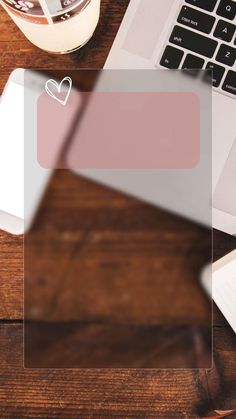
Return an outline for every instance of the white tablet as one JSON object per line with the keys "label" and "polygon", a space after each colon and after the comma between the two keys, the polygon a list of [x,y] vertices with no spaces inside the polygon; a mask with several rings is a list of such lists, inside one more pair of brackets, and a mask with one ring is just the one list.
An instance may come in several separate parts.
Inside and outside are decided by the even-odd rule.
{"label": "white tablet", "polygon": [[[72,89],[72,98],[64,107],[55,100],[55,93],[52,98],[45,91],[46,84],[50,78],[46,73],[22,69],[16,69],[11,73],[3,93],[0,104],[0,224],[0,229],[4,230],[13,234],[21,234],[29,230],[56,162],[61,152],[79,110],[81,102],[80,94],[77,89]],[[46,167],[38,161],[38,131],[43,131],[44,139],[51,147],[46,147],[46,152],[50,157],[50,165]],[[47,107],[42,109],[44,119],[38,120],[39,116],[38,100],[46,95],[46,103]],[[47,129],[39,130],[39,124],[44,124]],[[56,90],[63,91],[62,81]],[[54,142],[52,146],[52,135]],[[58,85],[55,79],[54,84]]]}
{"label": "white tablet", "polygon": [[[41,168],[37,161],[36,154],[36,148],[37,142],[36,135],[36,126],[32,135],[31,141],[27,143],[27,147],[30,153],[35,156],[31,163],[30,176],[34,186],[28,199],[24,199],[24,170],[25,112],[24,96],[25,92],[24,83],[25,69],[16,69],[11,73],[2,95],[0,105],[0,210],[0,229],[13,234],[21,234],[29,228],[31,224],[39,203],[48,181],[51,171]],[[37,101],[40,94],[44,91],[46,77],[42,75],[27,70],[27,87],[30,91],[33,105],[33,112],[36,116],[37,108]]]}
{"label": "white tablet", "polygon": [[24,146],[24,91],[23,72],[19,70],[12,73],[8,81],[3,93],[0,104],[0,169],[0,228],[11,233],[18,234],[23,233],[24,227]]}

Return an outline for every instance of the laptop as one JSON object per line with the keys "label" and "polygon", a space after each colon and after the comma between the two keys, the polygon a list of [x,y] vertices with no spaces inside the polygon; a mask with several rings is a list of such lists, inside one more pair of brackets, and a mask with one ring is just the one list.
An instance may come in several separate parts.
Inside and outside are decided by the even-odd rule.
{"label": "laptop", "polygon": [[[236,109],[236,2],[232,0],[131,0],[105,65],[105,69],[204,69],[210,69],[213,75],[212,118],[212,149],[213,227],[232,235],[236,235],[236,127],[235,123]],[[159,200],[159,195],[152,190],[151,200],[147,196],[147,182],[155,184],[155,176],[158,183],[159,173],[152,172],[149,177],[145,172],[138,174],[138,182],[130,180],[127,189],[127,177],[114,171],[108,174],[95,171],[87,171],[86,175],[110,186],[126,191],[140,199],[147,200],[158,206],[165,207],[165,202]],[[198,219],[201,223],[201,213]]]}

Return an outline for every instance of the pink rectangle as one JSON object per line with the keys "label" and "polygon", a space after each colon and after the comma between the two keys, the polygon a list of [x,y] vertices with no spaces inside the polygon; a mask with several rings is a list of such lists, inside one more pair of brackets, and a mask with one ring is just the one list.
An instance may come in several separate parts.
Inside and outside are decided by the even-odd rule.
{"label": "pink rectangle", "polygon": [[[73,106],[62,106],[44,93],[38,100],[38,162],[44,167],[51,167],[50,162],[54,161],[54,167],[60,168],[85,169],[97,168],[132,169],[182,169],[193,168],[198,164],[200,157],[200,102],[198,96],[189,92],[134,93],[128,92],[94,92],[92,93],[84,93],[83,97],[87,104],[82,116],[78,119],[76,128],[70,140],[70,146],[66,160],[60,161],[55,167],[55,159],[48,158],[52,152],[52,143],[57,147],[57,139],[61,138],[62,129],[69,134],[71,127],[70,120],[73,113]],[[68,102],[73,103],[71,96]]]}

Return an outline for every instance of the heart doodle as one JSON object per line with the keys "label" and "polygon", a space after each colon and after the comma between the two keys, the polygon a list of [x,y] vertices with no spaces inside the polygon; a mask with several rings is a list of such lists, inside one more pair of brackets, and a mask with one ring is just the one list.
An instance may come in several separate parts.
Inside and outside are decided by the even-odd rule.
{"label": "heart doodle", "polygon": [[[45,89],[48,95],[57,101],[64,106],[65,106],[68,100],[72,87],[72,79],[69,77],[64,77],[59,84],[55,79],[49,79],[45,84]],[[62,99],[61,100],[62,93],[66,96]]]}

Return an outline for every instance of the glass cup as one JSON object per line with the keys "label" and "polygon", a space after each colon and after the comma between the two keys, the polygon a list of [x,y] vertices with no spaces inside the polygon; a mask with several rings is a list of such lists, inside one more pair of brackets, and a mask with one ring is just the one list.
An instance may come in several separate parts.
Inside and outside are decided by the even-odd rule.
{"label": "glass cup", "polygon": [[96,28],[99,19],[100,11],[100,4],[101,0],[32,0],[28,1],[14,0],[3,0],[1,4],[27,38],[35,45],[40,48],[49,52],[65,54],[77,50],[87,43],[92,36]]}

